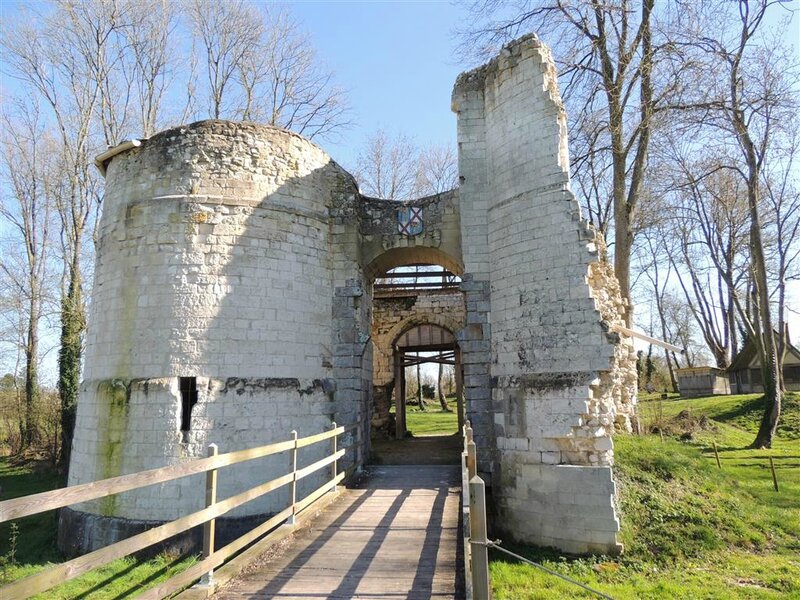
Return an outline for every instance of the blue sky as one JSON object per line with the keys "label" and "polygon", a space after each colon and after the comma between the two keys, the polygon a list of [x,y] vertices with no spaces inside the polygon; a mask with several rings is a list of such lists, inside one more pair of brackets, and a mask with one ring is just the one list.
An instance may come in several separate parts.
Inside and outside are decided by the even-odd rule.
{"label": "blue sky", "polygon": [[320,55],[335,72],[337,80],[349,91],[355,124],[337,143],[323,142],[323,146],[336,161],[351,166],[366,137],[380,128],[409,135],[419,144],[455,144],[456,120],[450,109],[450,97],[455,78],[467,66],[457,64],[453,54],[454,41],[452,32],[463,16],[463,10],[447,2],[300,2],[291,4],[292,12],[309,32]]}

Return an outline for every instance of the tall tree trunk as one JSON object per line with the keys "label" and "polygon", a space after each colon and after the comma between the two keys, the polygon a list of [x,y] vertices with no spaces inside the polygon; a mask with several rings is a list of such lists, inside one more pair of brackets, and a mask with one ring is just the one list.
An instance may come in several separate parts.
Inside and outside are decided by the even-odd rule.
{"label": "tall tree trunk", "polygon": [[782,397],[780,382],[779,364],[775,339],[775,332],[772,324],[765,261],[761,236],[761,227],[757,208],[758,200],[757,182],[758,178],[756,173],[755,180],[748,191],[748,199],[752,219],[750,232],[751,240],[751,250],[760,328],[760,335],[755,338],[761,359],[761,369],[766,405],[757,435],[752,445],[756,448],[771,448],[780,417]]}
{"label": "tall tree trunk", "polygon": [[[678,386],[672,359],[671,358],[669,350],[665,348],[664,351],[665,359],[668,369],[672,390],[674,391],[678,390]],[[666,321],[663,308],[659,298],[658,302],[659,306],[658,307],[660,321],[662,333],[662,339],[667,340],[668,338],[668,333],[666,325]]]}
{"label": "tall tree trunk", "polygon": [[450,412],[449,406],[447,402],[445,394],[443,390],[443,363],[439,361],[438,367],[438,371],[437,386],[438,396],[442,411]]}
{"label": "tall tree trunk", "polygon": [[60,462],[64,467],[68,467],[71,454],[71,444],[74,431],[80,379],[81,353],[81,339],[85,321],[83,311],[80,270],[76,253],[73,257],[69,272],[69,282],[67,292],[62,299],[61,310],[61,345],[59,351],[59,378],[58,385],[61,402],[62,453]]}
{"label": "tall tree trunk", "polygon": [[416,352],[417,363],[416,367],[417,383],[418,384],[417,391],[417,396],[419,407],[421,411],[425,411],[425,404],[422,391],[421,368],[419,361],[420,356],[419,352]]}
{"label": "tall tree trunk", "polygon": [[750,132],[748,119],[740,95],[741,81],[739,67],[751,32],[746,21],[747,7],[745,2],[745,20],[741,35],[739,50],[732,62],[729,81],[730,105],[728,116],[738,137],[738,141],[747,165],[747,198],[750,217],[750,243],[752,280],[755,314],[754,324],[760,329],[754,339],[759,354],[766,405],[759,429],[752,446],[756,448],[771,448],[781,413],[781,394],[779,366],[769,295],[766,262],[761,234],[762,227],[759,213],[761,173],[761,161],[765,155],[759,154]]}
{"label": "tall tree trunk", "polygon": [[788,326],[785,320],[786,286],[786,281],[785,276],[781,273],[778,284],[778,329],[777,352],[777,370],[779,381],[779,388],[782,394],[786,392],[783,375],[783,367],[789,342],[788,337]]}
{"label": "tall tree trunk", "polygon": [[38,330],[40,310],[34,279],[33,281],[29,305],[30,315],[29,313],[25,355],[26,359],[25,382],[25,425],[23,441],[23,448],[31,446],[36,440],[36,407],[38,403],[40,394],[37,369],[38,357]]}

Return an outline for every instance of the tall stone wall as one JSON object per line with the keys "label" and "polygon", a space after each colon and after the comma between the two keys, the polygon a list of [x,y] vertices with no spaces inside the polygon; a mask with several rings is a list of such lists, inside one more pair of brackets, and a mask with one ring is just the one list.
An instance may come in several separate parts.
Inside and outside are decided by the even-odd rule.
{"label": "tall stone wall", "polygon": [[[326,430],[334,419],[344,423],[358,414],[358,407],[338,401],[332,318],[338,297],[332,294],[335,255],[328,215],[336,197],[357,193],[353,180],[320,149],[299,136],[274,128],[252,124],[208,121],[166,131],[117,156],[109,163],[84,369],[69,477],[71,485],[171,464],[205,455],[208,442],[226,452],[287,439],[292,428],[302,436]],[[202,483],[196,476],[77,506],[77,511],[123,520],[170,520],[202,505]],[[286,470],[285,455],[230,467],[220,478],[220,497],[227,497]],[[274,512],[286,506],[285,490],[242,506],[231,517]],[[182,431],[181,377],[196,377],[197,399],[186,432]],[[301,459],[306,465],[328,449],[312,446]],[[323,473],[303,484],[308,490],[320,484]],[[96,531],[86,537],[103,541],[105,533]]]}
{"label": "tall stone wall", "polygon": [[635,380],[625,375],[633,364],[633,350],[607,329],[618,316],[619,294],[609,283],[614,276],[602,267],[594,233],[581,218],[579,206],[569,189],[566,118],[557,87],[557,73],[548,49],[531,35],[507,46],[493,62],[458,77],[452,100],[458,116],[459,165],[465,180],[461,187],[462,224],[468,223],[467,210],[479,215],[485,209],[485,241],[481,223],[470,239],[462,229],[463,246],[476,246],[473,263],[465,256],[465,272],[476,269],[476,293],[486,292],[477,275],[489,278],[490,335],[475,329],[475,335],[491,339],[491,434],[482,430],[494,462],[492,471],[498,523],[514,538],[573,551],[617,551],[618,519],[614,508],[613,457],[612,437],[620,405],[632,405]]}

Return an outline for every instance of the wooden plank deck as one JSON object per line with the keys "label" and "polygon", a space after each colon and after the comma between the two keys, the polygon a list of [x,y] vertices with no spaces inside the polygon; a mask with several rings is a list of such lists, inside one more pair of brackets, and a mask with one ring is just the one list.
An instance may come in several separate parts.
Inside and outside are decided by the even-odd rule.
{"label": "wooden plank deck", "polygon": [[287,548],[276,556],[269,556],[243,576],[233,581],[213,597],[218,599],[277,598],[282,600],[361,599],[463,599],[459,527],[460,477],[459,467],[426,465],[422,466],[370,466],[368,476],[355,488],[346,490],[341,498],[319,515],[312,527],[298,534]]}

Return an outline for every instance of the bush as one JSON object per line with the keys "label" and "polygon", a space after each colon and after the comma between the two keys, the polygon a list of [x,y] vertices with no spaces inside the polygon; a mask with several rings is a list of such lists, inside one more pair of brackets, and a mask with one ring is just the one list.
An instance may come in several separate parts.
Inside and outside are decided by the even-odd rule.
{"label": "bush", "polygon": [[12,386],[1,386],[0,391],[0,455],[10,455],[14,456],[26,453],[37,459],[46,460],[55,465],[58,460],[61,448],[61,408],[58,393],[51,390],[41,390],[38,402],[34,411],[34,434],[31,446],[24,449],[22,442],[25,425],[25,403],[23,394]]}

